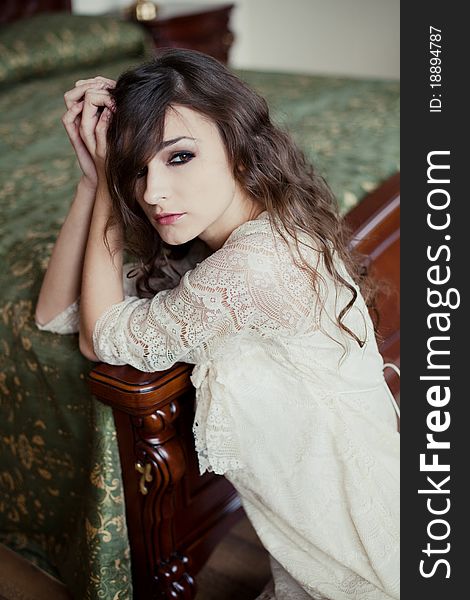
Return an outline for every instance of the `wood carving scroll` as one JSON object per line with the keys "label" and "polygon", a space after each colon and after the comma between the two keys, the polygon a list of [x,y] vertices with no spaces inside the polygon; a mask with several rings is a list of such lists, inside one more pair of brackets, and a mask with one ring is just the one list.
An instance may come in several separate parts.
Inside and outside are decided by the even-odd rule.
{"label": "wood carving scroll", "polygon": [[191,562],[188,557],[177,552],[173,529],[176,489],[187,469],[184,448],[175,426],[180,414],[180,398],[184,397],[190,386],[188,365],[176,365],[168,371],[147,374],[133,369],[100,364],[89,375],[91,391],[101,400],[122,413],[127,413],[132,433],[125,452],[133,455],[135,480],[131,484],[140,497],[140,524],[139,531],[144,549],[138,560],[147,563],[150,577],[144,593],[146,599],[168,599],[189,600],[194,598],[196,588],[191,572]]}
{"label": "wood carving scroll", "polygon": [[137,476],[136,480],[140,478],[140,489],[144,496],[144,519],[148,526],[144,533],[147,554],[154,569],[154,598],[193,598],[195,582],[188,572],[191,566],[188,557],[176,554],[173,528],[175,487],[183,476],[186,470],[185,456],[181,441],[177,434],[173,423],[178,418],[180,410],[178,401],[173,401],[148,416],[133,418],[133,425],[137,438],[135,444],[135,452]]}

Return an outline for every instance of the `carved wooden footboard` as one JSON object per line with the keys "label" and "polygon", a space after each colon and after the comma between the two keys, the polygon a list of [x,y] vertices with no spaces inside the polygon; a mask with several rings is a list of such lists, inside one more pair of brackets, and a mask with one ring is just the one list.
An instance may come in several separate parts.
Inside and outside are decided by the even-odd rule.
{"label": "carved wooden footboard", "polygon": [[[194,413],[194,393],[189,377],[193,366],[180,363],[167,371],[147,374],[128,367],[117,367],[101,364],[90,373],[89,380],[92,393],[101,401],[112,406],[116,425],[124,483],[127,519],[132,557],[134,587],[136,600],[159,598],[194,598],[196,591],[194,578],[224,534],[244,513],[234,488],[222,477],[207,473],[199,475],[192,433]],[[365,254],[368,266],[374,275],[389,282],[392,290],[390,295],[382,294],[379,299],[381,350],[386,359],[399,365],[399,177],[397,174],[364,200],[346,217],[354,232],[351,244]],[[398,394],[398,381],[391,372],[387,377],[394,394]]]}
{"label": "carved wooden footboard", "polygon": [[125,492],[126,512],[132,557],[135,599],[172,598],[192,599],[195,594],[194,576],[204,564],[217,543],[230,528],[243,515],[239,498],[231,485],[222,477],[207,473],[199,475],[192,433],[192,425],[194,414],[194,391],[189,378],[193,366],[180,363],[167,371],[148,374],[129,367],[117,367],[101,364],[90,373],[90,389],[101,401],[112,406],[116,425]]}

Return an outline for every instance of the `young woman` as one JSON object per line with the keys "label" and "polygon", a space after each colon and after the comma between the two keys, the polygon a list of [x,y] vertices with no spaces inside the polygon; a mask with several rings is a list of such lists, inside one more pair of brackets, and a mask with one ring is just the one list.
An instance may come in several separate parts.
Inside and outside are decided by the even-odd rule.
{"label": "young woman", "polygon": [[[116,83],[102,78],[80,81],[64,96],[68,109],[63,120],[84,172],[68,216],[57,240],[37,305],[36,318],[39,327],[61,332],[79,329],[80,350],[87,358],[118,365],[129,364],[143,371],[165,370],[180,361],[195,364],[191,379],[196,389],[196,413],[193,427],[201,474],[206,470],[225,475],[238,491],[248,516],[270,556],[274,579],[259,598],[352,600],[399,599],[399,437],[395,413],[382,372],[383,365],[359,281],[357,264],[346,248],[345,235],[331,192],[287,134],[271,123],[266,102],[218,62],[194,51],[168,50],[151,62],[122,75]],[[123,247],[134,253],[138,261],[134,269],[122,265]]]}

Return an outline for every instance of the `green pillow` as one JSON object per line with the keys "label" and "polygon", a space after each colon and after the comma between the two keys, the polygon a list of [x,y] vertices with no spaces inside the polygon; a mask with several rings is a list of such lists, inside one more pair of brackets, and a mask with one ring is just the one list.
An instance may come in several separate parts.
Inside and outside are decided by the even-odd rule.
{"label": "green pillow", "polygon": [[146,35],[142,27],[137,24],[121,20],[115,17],[74,15],[67,13],[44,13],[0,27],[0,84],[22,80],[34,76],[39,76],[80,66],[89,66],[112,59],[141,55],[145,47]]}

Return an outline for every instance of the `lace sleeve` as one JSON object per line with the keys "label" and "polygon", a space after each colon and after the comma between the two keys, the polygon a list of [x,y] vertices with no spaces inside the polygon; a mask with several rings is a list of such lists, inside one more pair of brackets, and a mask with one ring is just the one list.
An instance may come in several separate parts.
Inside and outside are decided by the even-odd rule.
{"label": "lace sleeve", "polygon": [[117,365],[129,364],[141,370],[150,372],[167,369],[177,362],[195,363],[195,351],[202,350],[207,351],[222,340],[244,329],[292,331],[310,311],[311,299],[307,297],[305,277],[271,247],[265,236],[251,235],[225,246],[183,275],[177,287],[157,293],[152,299],[130,298],[109,308],[97,321],[93,336],[94,352],[101,361]]}

